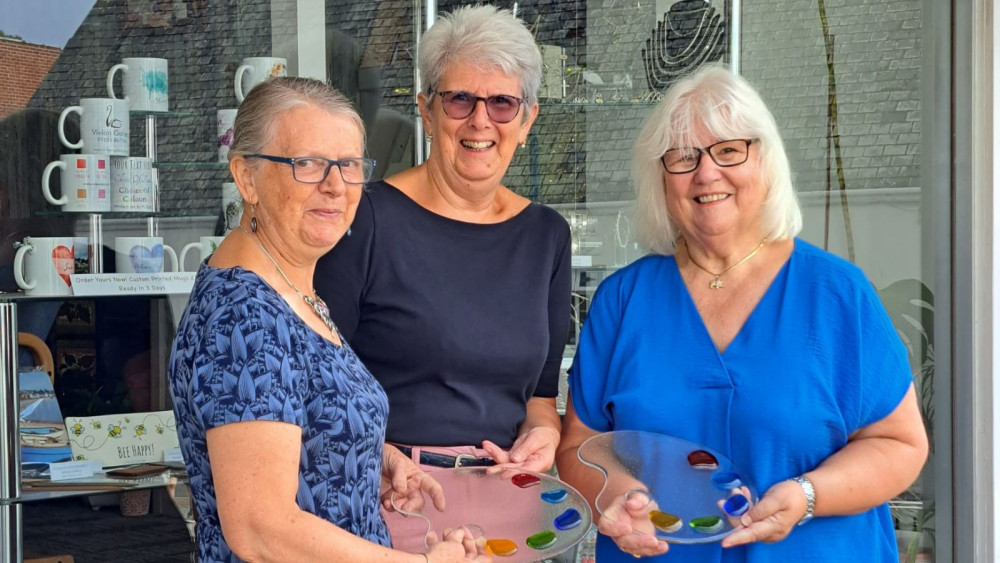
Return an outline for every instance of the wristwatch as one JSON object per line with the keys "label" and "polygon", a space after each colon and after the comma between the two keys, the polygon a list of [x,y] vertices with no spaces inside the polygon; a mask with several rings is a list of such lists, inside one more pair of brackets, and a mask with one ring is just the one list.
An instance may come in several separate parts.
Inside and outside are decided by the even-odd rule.
{"label": "wristwatch", "polygon": [[803,525],[812,519],[814,515],[815,497],[815,490],[811,481],[806,476],[799,476],[791,479],[801,487],[805,495],[807,504],[806,507],[806,512],[797,525]]}

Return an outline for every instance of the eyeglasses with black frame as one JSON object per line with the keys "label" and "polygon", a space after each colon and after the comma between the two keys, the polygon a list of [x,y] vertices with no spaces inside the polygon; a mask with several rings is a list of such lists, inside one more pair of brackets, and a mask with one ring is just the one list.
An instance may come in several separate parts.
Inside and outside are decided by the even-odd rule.
{"label": "eyeglasses with black frame", "polygon": [[483,101],[486,108],[487,114],[492,121],[503,124],[512,121],[518,114],[524,99],[510,95],[496,95],[485,97],[481,97],[465,91],[431,91],[442,99],[442,109],[449,118],[456,119],[465,119],[471,115],[479,101]]}
{"label": "eyeglasses with black frame", "polygon": [[735,139],[720,141],[707,147],[686,147],[671,149],[665,152],[661,158],[661,163],[667,172],[673,174],[682,174],[691,172],[697,169],[700,164],[702,154],[708,154],[715,164],[721,167],[737,166],[746,162],[749,154],[749,146],[760,139]]}
{"label": "eyeglasses with black frame", "polygon": [[292,158],[261,154],[245,154],[246,158],[258,158],[290,165],[292,169],[293,178],[299,183],[310,184],[321,184],[327,177],[332,166],[337,166],[342,179],[346,184],[363,184],[371,181],[377,161],[367,158],[349,158],[334,160],[318,157],[302,157]]}

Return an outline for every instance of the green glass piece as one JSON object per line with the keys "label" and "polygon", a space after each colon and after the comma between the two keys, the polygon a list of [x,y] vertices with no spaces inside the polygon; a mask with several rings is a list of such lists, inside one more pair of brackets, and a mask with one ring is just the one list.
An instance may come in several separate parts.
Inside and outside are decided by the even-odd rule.
{"label": "green glass piece", "polygon": [[530,547],[537,550],[543,550],[548,548],[555,544],[557,537],[554,532],[546,530],[547,531],[540,532],[528,537],[526,540],[526,544]]}
{"label": "green glass piece", "polygon": [[704,533],[714,533],[722,529],[723,523],[721,517],[717,516],[707,516],[692,519],[690,522],[690,526],[696,531]]}

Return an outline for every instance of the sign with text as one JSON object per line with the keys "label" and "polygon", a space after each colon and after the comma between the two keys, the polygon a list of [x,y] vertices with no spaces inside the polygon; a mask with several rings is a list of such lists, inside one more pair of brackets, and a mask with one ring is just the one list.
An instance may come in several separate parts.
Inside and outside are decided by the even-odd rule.
{"label": "sign with text", "polygon": [[93,417],[67,417],[65,421],[74,460],[98,460],[103,468],[164,461],[164,453],[179,446],[173,410],[155,412],[97,416]]}
{"label": "sign with text", "polygon": [[168,272],[166,273],[131,273],[109,274],[77,274],[71,275],[72,285],[74,296],[142,295],[153,294],[190,294],[196,273],[192,272]]}

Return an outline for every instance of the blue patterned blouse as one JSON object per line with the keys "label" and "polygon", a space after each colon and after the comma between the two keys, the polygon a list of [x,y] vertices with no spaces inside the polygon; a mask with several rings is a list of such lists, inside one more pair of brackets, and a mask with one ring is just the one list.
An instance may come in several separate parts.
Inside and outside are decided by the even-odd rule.
{"label": "blue patterned blouse", "polygon": [[222,536],[205,436],[208,429],[226,424],[253,420],[286,422],[301,427],[301,449],[297,502],[301,509],[325,519],[358,536],[388,547],[390,541],[379,507],[381,456],[388,410],[386,394],[348,346],[336,347],[303,322],[279,295],[257,275],[241,268],[217,269],[202,265],[197,275],[191,297],[179,325],[169,365],[170,382],[181,445],[198,514],[197,529],[199,561],[237,561]]}

